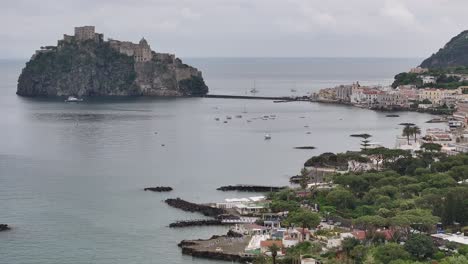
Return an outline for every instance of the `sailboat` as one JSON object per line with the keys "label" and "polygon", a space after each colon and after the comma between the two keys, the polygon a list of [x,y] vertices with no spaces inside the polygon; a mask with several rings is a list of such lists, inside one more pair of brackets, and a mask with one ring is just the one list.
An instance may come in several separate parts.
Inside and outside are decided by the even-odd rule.
{"label": "sailboat", "polygon": [[292,89],[291,88],[291,92],[295,93],[296,91],[297,93],[296,86],[296,82],[294,82],[294,85]]}
{"label": "sailboat", "polygon": [[250,93],[258,93],[258,90],[256,88],[256,83],[254,79],[254,86],[250,91]]}

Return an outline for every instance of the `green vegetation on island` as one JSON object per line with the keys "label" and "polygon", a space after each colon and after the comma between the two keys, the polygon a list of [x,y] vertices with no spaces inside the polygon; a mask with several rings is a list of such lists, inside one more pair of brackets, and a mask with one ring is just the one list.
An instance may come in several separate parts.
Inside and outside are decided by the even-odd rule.
{"label": "green vegetation on island", "polygon": [[[289,212],[289,216],[282,221],[282,225],[299,227],[303,230],[316,227],[322,219],[342,223],[332,229],[317,229],[312,236],[311,241],[304,241],[295,246],[285,249],[285,255],[279,259],[275,254],[274,260],[270,257],[262,256],[255,259],[254,263],[278,263],[291,264],[296,263],[298,259],[310,257],[323,263],[372,263],[394,264],[419,263],[468,263],[468,246],[448,242],[442,247],[429,235],[442,230],[446,233],[468,232],[468,183],[462,183],[468,179],[468,154],[449,156],[440,152],[440,144],[426,143],[414,156],[405,150],[389,149],[383,147],[339,154],[325,153],[311,158],[304,164],[311,170],[321,167],[334,168],[344,171],[330,175],[322,180],[329,183],[328,188],[307,187],[306,183],[301,185],[300,189],[286,189],[269,195],[272,212]],[[345,230],[341,228],[351,228],[363,231],[361,238],[351,237],[343,239],[340,249],[325,249],[319,237],[334,237]],[[361,163],[373,163],[374,169],[356,172],[350,171],[344,172],[345,168],[350,161]],[[409,141],[411,136],[419,133],[416,126],[406,125],[404,129]],[[319,209],[316,213],[309,210],[315,204]],[[308,171],[304,168],[301,174],[305,177]]]}
{"label": "green vegetation on island", "polygon": [[454,37],[442,48],[436,53],[422,62],[420,66],[424,68],[435,69],[463,66],[468,67],[468,31],[463,31],[458,35]]}
{"label": "green vegetation on island", "polygon": [[[392,87],[395,88],[401,85],[414,85],[419,88],[436,88],[451,89],[455,89],[461,86],[468,86],[468,81],[463,80],[459,75],[464,74],[468,74],[468,67],[458,67],[456,68],[430,69],[425,73],[404,72],[397,74],[394,78],[394,82],[392,83]],[[425,83],[423,81],[424,76],[430,76],[434,77],[433,82],[429,82]],[[464,72],[462,73],[456,73],[458,72]]]}
{"label": "green vegetation on island", "polygon": [[392,87],[395,88],[401,85],[414,85],[419,88],[424,88],[429,87],[434,88],[455,89],[461,86],[468,86],[468,79],[466,78],[468,75],[468,31],[464,31],[453,38],[442,48],[437,52],[426,59],[421,64],[419,70],[408,72],[403,72],[396,75]]}

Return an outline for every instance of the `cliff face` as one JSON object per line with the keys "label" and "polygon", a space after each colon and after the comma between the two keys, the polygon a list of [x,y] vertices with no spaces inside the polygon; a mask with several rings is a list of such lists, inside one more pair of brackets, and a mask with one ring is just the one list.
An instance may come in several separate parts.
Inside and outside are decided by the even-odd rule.
{"label": "cliff face", "polygon": [[68,39],[59,41],[59,45],[46,47],[36,53],[26,65],[21,74],[18,81],[17,94],[23,96],[149,96],[180,96],[203,95],[207,93],[208,89],[204,82],[200,71],[181,62],[181,60],[169,54],[156,53],[152,51],[145,61],[138,60],[133,56],[121,52],[107,41],[97,40],[78,40],[70,36]]}
{"label": "cliff face", "polygon": [[450,40],[444,47],[427,59],[422,62],[421,67],[424,68],[442,68],[462,66],[468,67],[468,31],[464,31],[458,35]]}

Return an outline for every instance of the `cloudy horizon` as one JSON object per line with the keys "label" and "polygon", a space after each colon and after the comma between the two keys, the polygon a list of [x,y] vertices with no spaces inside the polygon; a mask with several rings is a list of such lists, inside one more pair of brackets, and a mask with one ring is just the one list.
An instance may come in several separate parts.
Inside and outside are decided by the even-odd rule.
{"label": "cloudy horizon", "polygon": [[320,1],[316,0],[227,0],[223,1],[211,0],[142,0],[137,4],[129,0],[101,0],[97,1],[47,0],[40,1],[19,0],[2,4],[0,20],[6,27],[0,34],[0,58],[29,58],[35,50],[44,45],[53,45],[65,34],[73,34],[73,26],[94,25],[97,32],[104,34],[105,39],[111,38],[136,42],[144,36],[155,51],[175,53],[180,57],[399,57],[412,57],[421,58],[429,56],[440,48],[453,37],[468,28],[464,12],[468,7],[468,1],[460,0],[356,0],[345,3],[337,0]]}

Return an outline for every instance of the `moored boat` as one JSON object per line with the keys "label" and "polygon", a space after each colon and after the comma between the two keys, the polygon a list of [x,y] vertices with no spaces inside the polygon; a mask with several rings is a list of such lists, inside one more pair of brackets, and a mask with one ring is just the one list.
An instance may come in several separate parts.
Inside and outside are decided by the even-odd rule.
{"label": "moored boat", "polygon": [[64,101],[67,102],[82,102],[83,100],[83,99],[72,96],[70,96]]}

